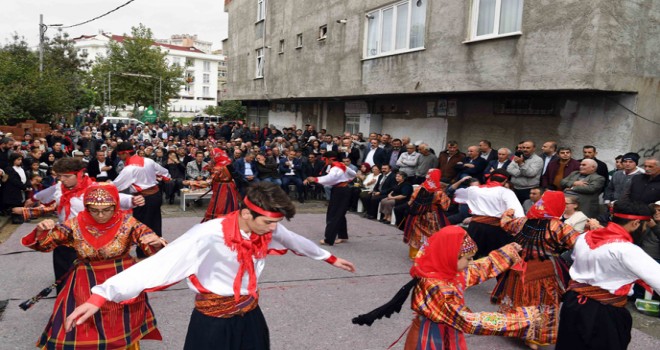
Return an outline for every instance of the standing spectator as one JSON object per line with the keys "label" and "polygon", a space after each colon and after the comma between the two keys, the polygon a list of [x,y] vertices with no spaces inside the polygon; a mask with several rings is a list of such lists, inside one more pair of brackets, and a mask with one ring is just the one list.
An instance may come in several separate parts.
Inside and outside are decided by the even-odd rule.
{"label": "standing spectator", "polygon": [[585,159],[581,161],[579,171],[574,171],[567,177],[561,181],[562,188],[567,195],[574,195],[579,198],[579,202],[583,209],[583,213],[591,219],[599,215],[599,195],[602,191],[605,181],[603,177],[596,173],[597,163],[592,159]]}
{"label": "standing spectator", "polygon": [[357,166],[360,159],[360,153],[358,148],[354,146],[350,138],[345,138],[342,140],[342,144],[339,150],[339,157],[342,159],[348,157],[353,165]]}
{"label": "standing spectator", "polygon": [[90,131],[83,131],[82,133],[82,137],[77,141],[78,149],[82,152],[86,151],[84,150],[89,150],[92,154],[95,153],[99,146],[99,141],[94,137],[92,137],[92,135]]}
{"label": "standing spectator", "polygon": [[660,200],[660,161],[657,155],[656,156],[647,158],[644,161],[644,166],[645,174],[638,174],[632,178],[629,188],[624,193],[624,198],[634,201],[639,201],[648,204],[654,203]]}
{"label": "standing spectator", "polygon": [[464,153],[460,152],[458,142],[456,141],[447,141],[447,149],[441,152],[437,159],[439,159],[437,167],[441,170],[443,177],[441,181],[447,183],[452,183],[456,181],[456,177],[458,173],[455,169],[456,164],[462,161],[466,156]]}
{"label": "standing spectator", "polygon": [[369,142],[369,148],[365,152],[364,158],[362,160],[363,163],[367,163],[371,166],[376,165],[380,167],[384,164],[388,164],[389,165],[387,157],[387,153],[384,149],[379,147],[379,143],[377,139],[371,139]]}
{"label": "standing spectator", "polygon": [[518,200],[522,203],[529,198],[529,193],[532,188],[537,187],[540,183],[540,179],[543,169],[543,161],[539,156],[535,154],[535,142],[528,140],[522,143],[520,147],[522,151],[517,151],[510,164],[507,168],[507,172],[511,175],[511,183],[514,187],[514,191]]}
{"label": "standing spectator", "polygon": [[619,155],[615,157],[615,168],[612,170],[608,172],[609,177],[610,181],[612,177],[615,172],[623,169],[622,162],[623,155]]}
{"label": "standing spectator", "polygon": [[[596,173],[601,176],[605,179],[605,188],[609,181],[609,174],[608,169],[606,164],[600,160],[596,158],[597,154],[596,147],[591,145],[587,145],[583,147],[583,159],[593,159],[597,164],[597,169]],[[604,191],[604,187],[601,191]]]}
{"label": "standing spectator", "polygon": [[464,159],[456,164],[455,168],[458,173],[457,178],[459,180],[463,178],[468,176],[479,180],[483,183],[483,179],[482,175],[488,163],[485,159],[480,156],[479,147],[477,146],[469,146],[468,148],[467,155]]}
{"label": "standing spectator", "polygon": [[630,152],[623,155],[621,164],[624,168],[615,172],[608,184],[605,190],[603,198],[605,202],[605,204],[612,205],[614,201],[619,200],[623,195],[625,190],[630,187],[630,183],[634,175],[645,173],[638,167],[639,157],[637,153]]}
{"label": "standing spectator", "polygon": [[[22,166],[23,156],[19,153],[12,153],[8,159],[10,166],[6,167],[4,171],[7,175],[7,179],[2,186],[2,197],[4,209],[8,212],[11,212],[11,209],[15,207],[22,207],[25,200],[25,192],[30,189],[30,184],[26,174],[25,170]],[[12,214],[12,224],[19,224],[23,223],[23,219],[20,215]]]}
{"label": "standing spectator", "polygon": [[502,169],[506,170],[508,166],[511,162],[510,156],[512,152],[507,148],[500,148],[497,152],[497,159],[490,161],[486,167],[483,174],[485,181],[493,171],[498,169]]}
{"label": "standing spectator", "polygon": [[416,178],[413,184],[420,184],[424,182],[429,169],[434,168],[437,163],[438,165],[438,159],[435,154],[431,153],[428,144],[422,143],[418,146],[418,150],[420,154],[417,166],[415,170],[415,174]]}
{"label": "standing spectator", "polygon": [[396,164],[400,172],[406,173],[410,182],[414,181],[415,176],[419,158],[420,154],[416,152],[416,147],[412,144],[406,144],[406,152],[401,154],[397,160]]}
{"label": "standing spectator", "polygon": [[542,175],[544,175],[550,162],[558,158],[557,153],[557,143],[554,141],[546,141],[542,146],[542,153],[541,157],[544,163],[543,168]]}
{"label": "standing spectator", "polygon": [[[397,164],[399,158],[402,154],[403,153],[402,148],[402,143],[400,139],[395,139],[391,141],[391,146],[388,152],[387,158],[389,161],[390,166],[398,172],[399,168]],[[406,171],[406,175],[410,175],[407,173]]]}
{"label": "standing spectator", "polygon": [[561,181],[571,173],[580,169],[579,168],[580,162],[572,158],[572,152],[570,148],[566,147],[560,147],[558,152],[559,156],[548,164],[547,168],[541,178],[541,188],[552,190],[561,190]]}
{"label": "standing spectator", "polygon": [[480,154],[480,157],[484,159],[487,163],[494,161],[498,159],[497,154],[492,148],[491,143],[490,141],[484,139],[480,141],[478,145]]}
{"label": "standing spectator", "polygon": [[96,179],[96,182],[104,182],[108,180],[114,180],[118,175],[112,164],[106,159],[106,155],[105,151],[101,150],[97,150],[94,159],[90,160],[87,166],[87,172],[89,177]]}

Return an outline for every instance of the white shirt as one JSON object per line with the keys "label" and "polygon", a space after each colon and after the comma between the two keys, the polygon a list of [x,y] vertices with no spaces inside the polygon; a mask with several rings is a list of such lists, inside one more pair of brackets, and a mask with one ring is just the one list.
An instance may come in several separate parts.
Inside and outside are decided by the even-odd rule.
{"label": "white shirt", "polygon": [[370,166],[374,166],[375,164],[373,158],[377,148],[370,148],[364,161],[364,162],[369,164]]}
{"label": "white shirt", "polygon": [[103,169],[106,165],[105,160],[104,162],[100,162],[99,160],[99,171],[100,171],[97,177],[108,177],[108,175],[106,171],[103,171]]}
{"label": "white shirt", "polygon": [[[587,243],[584,235],[580,235],[577,240],[572,255],[574,262],[569,271],[573,280],[602,288],[614,294],[616,290],[637,280],[641,279],[651,286],[655,291],[660,291],[660,265],[637,245],[626,242],[617,242],[605,244],[592,250]],[[631,288],[629,295],[633,294]]]}
{"label": "white shirt", "polygon": [[514,192],[502,186],[492,187],[485,187],[471,186],[467,188],[456,190],[454,200],[458,203],[467,203],[470,210],[473,215],[496,217],[501,217],[506,210],[511,208],[515,210],[514,215],[517,218],[526,216],[524,211]]}
{"label": "white shirt", "polygon": [[333,166],[328,173],[328,174],[317,178],[317,182],[322,185],[327,186],[333,186],[338,184],[344,182],[352,181],[356,176],[356,172],[346,166],[346,171],[344,171],[340,168],[336,166]]}
{"label": "white shirt", "polygon": [[22,183],[27,183],[27,178],[26,174],[24,170],[21,166],[13,166],[13,168],[18,174],[20,178]]}
{"label": "white shirt", "polygon": [[245,176],[254,176],[253,169],[252,171],[252,166],[249,162],[245,162]]}
{"label": "white shirt", "polygon": [[[60,182],[36,193],[33,197],[41,203],[48,203],[55,202],[59,207],[60,200],[62,195],[61,182]],[[71,198],[70,203],[70,211],[69,216],[66,216],[66,211],[63,209],[57,213],[59,223],[63,223],[67,220],[76,217],[78,213],[84,210],[83,197],[83,193],[80,196]],[[134,207],[132,201],[133,196],[121,193],[119,194],[120,200],[120,205],[121,209],[126,210],[132,209]]]}
{"label": "white shirt", "polygon": [[130,193],[136,193],[157,185],[157,176],[170,177],[169,171],[149,158],[144,158],[144,166],[132,165],[128,165],[123,168],[116,179],[113,182],[117,187],[120,192],[130,187]]}
{"label": "white shirt", "polygon": [[[222,228],[223,217],[196,225],[156,254],[140,262],[128,269],[112,277],[102,284],[92,288],[92,292],[114,302],[124,301],[136,297],[143,290],[171,284],[195,275],[202,286],[217,295],[234,296],[233,284],[239,268],[236,252],[231,250],[225,243]],[[332,256],[329,252],[320,248],[311,241],[285,228],[282,224],[278,223],[268,248],[276,250],[288,249],[316,260],[325,260]],[[265,265],[265,259],[254,259],[255,274],[258,280]],[[242,276],[241,295],[248,295],[249,277],[247,273]],[[187,279],[188,288],[196,292],[201,292]],[[240,232],[244,239],[249,239],[249,235]]]}

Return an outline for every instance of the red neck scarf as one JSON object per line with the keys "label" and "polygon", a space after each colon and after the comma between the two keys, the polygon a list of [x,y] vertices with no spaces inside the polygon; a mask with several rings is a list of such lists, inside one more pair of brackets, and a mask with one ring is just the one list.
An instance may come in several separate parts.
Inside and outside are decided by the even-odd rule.
{"label": "red neck scarf", "polygon": [[547,191],[541,196],[543,197],[532,206],[527,214],[527,219],[549,219],[551,218],[558,219],[562,216],[565,209],[565,196],[563,192],[559,191]]}
{"label": "red neck scarf", "polygon": [[226,152],[218,148],[214,148],[212,157],[214,160],[215,166],[225,166],[231,164],[231,159],[227,156]]}
{"label": "red neck scarf", "polygon": [[610,243],[619,242],[623,242],[632,243],[633,239],[631,235],[621,226],[610,221],[607,226],[607,227],[595,230],[589,231],[585,234],[585,240],[589,247],[593,250],[603,245]]}
{"label": "red neck scarf", "polygon": [[425,182],[421,186],[425,188],[429,192],[436,192],[442,189],[440,182],[441,176],[441,169],[430,169],[427,173]]}
{"label": "red neck scarf", "polygon": [[71,212],[71,204],[70,202],[72,198],[77,197],[84,193],[85,190],[93,183],[92,179],[85,175],[85,169],[82,169],[77,172],[68,174],[75,174],[77,178],[77,184],[72,188],[67,188],[61,183],[61,189],[62,195],[60,199],[58,204],[57,211],[59,214],[64,208],[65,212],[65,219],[69,219],[68,218]]}
{"label": "red neck scarf", "polygon": [[144,158],[137,155],[133,155],[127,159],[125,163],[126,167],[127,166],[131,165],[139,167],[144,167]]}
{"label": "red neck scarf", "polygon": [[[78,214],[77,219],[83,238],[96,249],[100,249],[114,239],[125,217],[125,212],[121,210],[120,206],[118,190],[113,184],[105,183],[92,183],[85,191],[83,201],[85,205],[85,210]],[[113,215],[107,223],[98,223],[88,211],[87,205],[95,203],[92,195],[98,196],[100,190],[108,197],[112,198],[115,208]],[[107,200],[106,202],[102,204],[107,204]]]}
{"label": "red neck scarf", "polygon": [[459,272],[457,268],[459,258],[466,233],[463,229],[458,226],[446,226],[434,234],[428,240],[428,244],[421,250],[421,255],[416,258],[410,272],[413,277],[428,278],[443,280],[448,282],[457,283],[463,286],[465,282],[464,271]]}
{"label": "red neck scarf", "polygon": [[258,259],[262,259],[266,257],[268,250],[268,246],[272,238],[272,232],[262,235],[258,235],[254,233],[250,233],[250,239],[244,239],[239,226],[238,217],[240,214],[240,210],[231,213],[225,216],[222,222],[222,227],[225,243],[231,250],[237,252],[237,259],[239,263],[239,269],[233,284],[234,297],[237,302],[240,298],[240,293],[243,276],[246,272],[249,276],[248,291],[249,294],[258,299],[257,288],[257,282],[253,258]]}
{"label": "red neck scarf", "polygon": [[346,170],[346,165],[344,163],[336,161],[331,162],[331,164],[332,167],[337,167],[343,171],[341,172],[345,172]]}

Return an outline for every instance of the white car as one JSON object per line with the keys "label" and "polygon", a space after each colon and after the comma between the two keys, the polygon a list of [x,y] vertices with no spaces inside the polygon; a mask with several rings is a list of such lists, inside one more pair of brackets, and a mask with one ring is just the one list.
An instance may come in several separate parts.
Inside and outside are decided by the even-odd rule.
{"label": "white car", "polygon": [[195,116],[192,120],[192,126],[201,125],[205,123],[209,125],[212,123],[218,125],[222,124],[222,117],[220,116],[215,116],[197,115],[199,116]]}
{"label": "white car", "polygon": [[113,126],[116,130],[116,125],[120,122],[127,126],[133,124],[137,126],[144,127],[145,125],[144,123],[134,118],[122,117],[104,117],[103,122],[104,123],[108,122],[113,125]]}

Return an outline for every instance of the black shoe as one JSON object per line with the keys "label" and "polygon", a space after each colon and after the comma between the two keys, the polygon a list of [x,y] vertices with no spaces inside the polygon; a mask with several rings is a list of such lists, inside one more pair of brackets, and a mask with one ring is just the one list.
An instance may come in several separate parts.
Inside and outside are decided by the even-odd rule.
{"label": "black shoe", "polygon": [[365,216],[365,217],[370,220],[375,220],[376,218],[376,217],[368,215]]}
{"label": "black shoe", "polygon": [[168,201],[168,202],[170,205],[174,204],[174,196],[172,196]]}
{"label": "black shoe", "polygon": [[305,202],[304,198],[300,198],[298,199],[299,203],[305,203]]}

